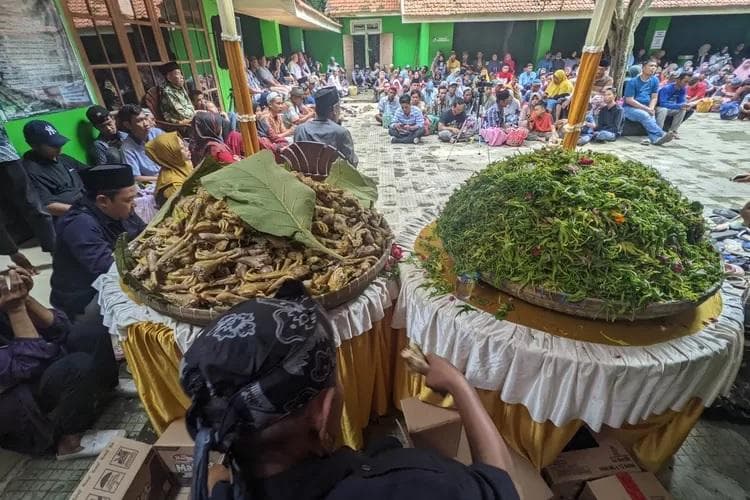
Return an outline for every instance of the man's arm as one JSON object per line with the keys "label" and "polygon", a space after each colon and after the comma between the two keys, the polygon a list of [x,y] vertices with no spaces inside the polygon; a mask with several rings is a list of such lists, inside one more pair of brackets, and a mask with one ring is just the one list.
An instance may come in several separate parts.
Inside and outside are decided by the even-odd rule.
{"label": "man's arm", "polygon": [[90,273],[98,276],[108,271],[114,260],[110,243],[104,236],[101,230],[94,222],[87,217],[77,217],[67,226],[62,234],[58,235],[79,263]]}
{"label": "man's arm", "polygon": [[53,216],[62,216],[70,209],[71,205],[69,204],[58,202],[53,202],[46,205],[47,211]]}
{"label": "man's arm", "polygon": [[417,111],[416,122],[416,129],[423,128],[425,123],[424,118],[424,116],[420,109],[415,111]]}
{"label": "man's arm", "polygon": [[[659,107],[670,109],[682,109],[682,103],[679,104],[674,102],[669,101],[675,91],[667,86],[660,89],[657,95],[657,102]],[[670,92],[671,89],[672,95]]]}
{"label": "man's arm", "polygon": [[340,136],[340,140],[337,146],[337,148],[352,165],[356,167],[358,164],[358,158],[354,150],[353,142],[351,134],[349,130],[342,127],[343,132]]}

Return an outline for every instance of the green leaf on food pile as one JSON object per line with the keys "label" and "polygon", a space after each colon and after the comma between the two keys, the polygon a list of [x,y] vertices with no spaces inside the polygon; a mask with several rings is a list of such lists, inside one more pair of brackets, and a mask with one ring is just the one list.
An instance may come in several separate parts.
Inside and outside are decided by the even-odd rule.
{"label": "green leaf on food pile", "polygon": [[357,198],[364,208],[372,208],[377,200],[378,196],[377,184],[376,181],[362,174],[352,166],[345,159],[339,159],[334,162],[328,177],[325,182],[330,185],[342,189]]}
{"label": "green leaf on food pile", "polygon": [[280,237],[291,237],[310,248],[327,254],[339,259],[343,258],[320,243],[311,232],[312,221],[315,209],[316,193],[293,174],[281,168],[276,164],[273,154],[268,151],[262,151],[247,158],[201,178],[201,183],[212,196],[218,199],[225,199],[230,209],[257,231]]}

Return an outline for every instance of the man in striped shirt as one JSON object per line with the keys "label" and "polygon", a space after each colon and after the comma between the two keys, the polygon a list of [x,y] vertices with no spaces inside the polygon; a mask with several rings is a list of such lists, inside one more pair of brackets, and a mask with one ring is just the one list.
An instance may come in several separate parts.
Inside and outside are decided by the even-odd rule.
{"label": "man in striped shirt", "polygon": [[392,123],[389,128],[389,134],[392,136],[391,143],[410,143],[419,144],[424,133],[424,117],[421,111],[416,107],[411,106],[411,100],[409,94],[404,94],[399,99],[400,108],[397,109]]}

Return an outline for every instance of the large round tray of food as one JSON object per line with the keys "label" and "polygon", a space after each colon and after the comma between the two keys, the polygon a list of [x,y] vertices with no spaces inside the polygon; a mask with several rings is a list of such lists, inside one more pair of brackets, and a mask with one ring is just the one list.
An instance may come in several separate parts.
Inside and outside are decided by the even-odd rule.
{"label": "large round tray of food", "polygon": [[371,207],[377,192],[374,184],[343,161],[334,166],[328,179],[322,183],[288,171],[274,163],[272,154],[261,153],[222,170],[213,165],[202,165],[183,187],[180,193],[169,201],[140,237],[129,243],[118,241],[116,259],[123,284],[143,303],[159,312],[189,323],[204,325],[232,306],[250,298],[272,296],[287,279],[299,279],[324,308],[334,308],[357,297],[382,270],[389,257],[392,235],[384,218]]}
{"label": "large round tray of food", "polygon": [[437,222],[437,232],[458,273],[477,273],[482,280],[509,294],[536,305],[572,315],[606,320],[636,320],[675,315],[692,309],[714,294],[720,286],[723,274],[720,257],[706,237],[701,204],[690,202],[654,169],[637,162],[621,160],[611,154],[544,149],[530,153],[517,155],[491,165],[471,178],[451,196]]}

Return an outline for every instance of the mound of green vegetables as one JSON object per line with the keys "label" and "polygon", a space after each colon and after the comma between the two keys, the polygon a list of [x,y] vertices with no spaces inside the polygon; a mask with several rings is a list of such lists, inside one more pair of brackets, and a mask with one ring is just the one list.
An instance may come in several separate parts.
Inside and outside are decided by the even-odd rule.
{"label": "mound of green vegetables", "polygon": [[610,154],[543,149],[494,163],[472,177],[450,197],[437,223],[438,232],[449,255],[454,259],[457,272],[478,272],[515,283],[567,294],[570,303],[589,298],[604,300],[610,313],[629,314],[655,302],[696,299],[720,281],[722,276],[720,257],[704,236],[705,231],[701,204],[690,202],[655,170],[638,162],[621,160]]}

